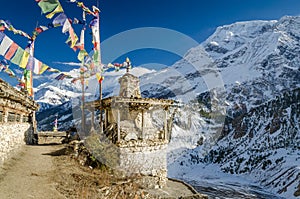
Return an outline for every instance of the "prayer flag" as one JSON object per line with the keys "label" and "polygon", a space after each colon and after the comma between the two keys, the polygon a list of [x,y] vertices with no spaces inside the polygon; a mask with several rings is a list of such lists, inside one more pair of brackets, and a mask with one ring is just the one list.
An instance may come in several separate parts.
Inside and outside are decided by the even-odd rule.
{"label": "prayer flag", "polygon": [[35,58],[34,59],[34,67],[33,72],[36,74],[40,74],[40,70],[42,66],[42,62],[41,62]]}
{"label": "prayer flag", "polygon": [[81,49],[77,57],[79,61],[83,61],[86,55],[87,57],[88,55],[88,53],[83,49],[82,51]]}
{"label": "prayer flag", "polygon": [[100,73],[96,73],[96,77],[99,83],[103,83],[102,82],[104,79],[103,75],[102,77]]}
{"label": "prayer flag", "polygon": [[78,41],[78,37],[77,36],[74,32],[73,28],[70,28],[69,31],[69,37],[66,42],[71,48],[75,48],[73,47],[75,46],[77,41]]}
{"label": "prayer flag", "polygon": [[24,76],[26,89],[29,95],[32,96],[33,96],[32,80],[32,72],[30,70],[26,70],[25,68],[24,72]]}
{"label": "prayer flag", "polygon": [[66,20],[65,21],[63,25],[62,32],[62,33],[66,33],[68,31],[72,28],[71,25],[70,21],[68,19]]}
{"label": "prayer flag", "polygon": [[5,36],[6,35],[2,32],[0,32],[0,43],[2,41]]}
{"label": "prayer flag", "polygon": [[39,7],[41,8],[42,12],[42,13],[46,14],[45,13],[51,12],[60,4],[58,0],[42,0],[38,2]]}
{"label": "prayer flag", "polygon": [[19,47],[14,41],[5,55],[5,57],[4,55],[5,59],[10,60]]}
{"label": "prayer flag", "polygon": [[53,26],[55,27],[59,26],[63,26],[66,20],[67,20],[67,15],[66,17],[65,13],[60,13],[57,17],[56,16],[52,22]]}
{"label": "prayer flag", "polygon": [[63,80],[66,76],[66,75],[62,73],[60,74],[56,77],[54,78],[57,80]]}
{"label": "prayer flag", "polygon": [[34,57],[30,56],[29,55],[27,66],[26,64],[26,69],[32,71],[33,71],[34,63]]}
{"label": "prayer flag", "polygon": [[40,69],[39,74],[41,74],[45,72],[47,69],[48,71],[49,66],[45,65],[47,64],[42,64],[41,68]]}
{"label": "prayer flag", "polygon": [[40,26],[36,28],[35,27],[35,31],[38,33],[40,33],[44,31],[48,30],[48,27],[44,26]]}
{"label": "prayer flag", "polygon": [[51,19],[55,14],[59,13],[64,12],[62,7],[60,4],[58,5],[57,6],[54,11],[53,11],[47,15],[46,14],[46,18],[47,18]]}
{"label": "prayer flag", "polygon": [[19,47],[11,60],[11,62],[17,65],[19,65],[21,62],[22,57],[24,53],[24,50],[23,49]]}
{"label": "prayer flag", "polygon": [[28,53],[25,49],[24,52],[25,53],[23,53],[21,61],[19,65],[20,67],[25,69],[27,65],[28,61],[30,55],[29,52]]}
{"label": "prayer flag", "polygon": [[47,70],[48,72],[52,72],[56,73],[61,72],[57,69],[56,69],[48,67]]}
{"label": "prayer flag", "polygon": [[12,44],[13,42],[10,38],[5,35],[0,45],[0,55],[4,56],[6,52]]}

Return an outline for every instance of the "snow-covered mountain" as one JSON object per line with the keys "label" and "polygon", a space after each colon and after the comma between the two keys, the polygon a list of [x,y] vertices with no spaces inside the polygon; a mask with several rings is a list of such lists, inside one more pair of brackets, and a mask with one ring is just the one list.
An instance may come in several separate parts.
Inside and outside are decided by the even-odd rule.
{"label": "snow-covered mountain", "polygon": [[[45,77],[48,79],[48,82],[43,83],[36,88],[35,99],[40,105],[40,109],[37,115],[38,122],[38,126],[40,130],[51,130],[53,127],[53,123],[55,119],[56,115],[58,115],[59,129],[66,129],[73,125],[73,114],[72,109],[77,103],[78,99],[82,97],[82,86],[79,80],[73,83],[72,84],[72,79],[57,80],[53,79],[58,75],[53,75],[49,77]],[[104,72],[105,81],[103,81],[103,97],[107,97],[109,96],[118,94],[119,89],[118,84],[118,80],[125,72],[125,70],[121,70],[117,72],[116,71]],[[97,80],[95,76],[86,79],[85,84],[85,101],[91,101],[99,98],[99,85]],[[139,77],[145,74],[155,72],[155,70],[151,70],[144,68],[140,67],[136,67],[131,70],[131,73]],[[74,77],[79,77],[79,69],[75,69],[67,73]]]}
{"label": "snow-covered mountain", "polygon": [[[256,181],[269,190],[286,198],[295,198],[300,196],[300,162],[299,135],[300,131],[299,122],[299,112],[300,56],[299,52],[300,30],[300,17],[284,17],[278,21],[261,21],[241,22],[217,28],[215,33],[197,48],[204,48],[208,55],[212,59],[222,78],[226,92],[226,100],[224,104],[228,105],[223,128],[219,135],[216,145],[214,140],[209,139],[205,143],[206,133],[205,128],[208,124],[202,123],[197,130],[203,132],[204,142],[200,134],[197,148],[184,151],[181,157],[176,160],[171,159],[170,170],[170,175],[185,179],[190,173],[195,174],[195,164],[205,168],[216,165],[225,172],[252,177]],[[211,121],[212,114],[209,108],[213,103],[213,97],[209,91],[198,96],[198,100],[205,106],[198,110],[201,116],[197,121],[206,120],[211,124],[215,122],[216,118]],[[188,135],[187,131],[177,130],[184,133],[181,137]],[[185,67],[184,63],[181,67]]]}
{"label": "snow-covered mountain", "polygon": [[[213,167],[225,172],[241,176],[249,176],[265,188],[286,198],[295,198],[300,196],[300,158],[299,139],[300,141],[299,112],[300,62],[300,17],[294,17],[286,16],[277,21],[257,21],[239,22],[217,28],[214,34],[200,45],[189,50],[183,58],[170,67],[159,71],[151,71],[139,68],[133,69],[131,73],[140,76],[142,93],[144,97],[171,98],[178,100],[182,105],[177,107],[168,154],[170,176],[185,179],[200,181],[197,177],[197,169]],[[66,110],[71,107],[69,100],[81,95],[81,85],[69,84],[66,79],[61,82],[51,82],[40,86],[36,95],[39,102],[50,104],[57,113],[61,110],[62,117],[60,121],[69,122],[72,113]],[[118,73],[112,72],[105,73],[104,88],[104,96],[114,95],[118,93],[117,77],[124,71]],[[87,98],[91,100],[97,98],[98,94],[96,80],[91,78]],[[49,118],[45,121],[46,112],[50,109],[44,110],[40,113],[40,124],[49,125]]]}

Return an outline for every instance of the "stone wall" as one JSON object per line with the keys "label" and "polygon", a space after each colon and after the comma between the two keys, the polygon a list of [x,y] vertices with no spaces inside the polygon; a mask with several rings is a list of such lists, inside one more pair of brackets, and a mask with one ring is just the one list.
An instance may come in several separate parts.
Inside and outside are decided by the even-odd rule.
{"label": "stone wall", "polygon": [[31,130],[32,132],[32,127],[30,123],[1,123],[0,126],[0,165],[2,165],[4,161],[5,160],[13,155],[21,146],[26,144],[26,140],[32,139],[29,137],[34,134],[32,134]]}
{"label": "stone wall", "polygon": [[151,184],[156,188],[156,186],[163,187],[167,179],[167,166],[166,153],[167,143],[162,145],[151,146],[137,147],[131,147],[119,148],[120,156],[119,162],[120,170],[124,171],[127,175],[140,174],[144,176],[149,176],[153,177]]}

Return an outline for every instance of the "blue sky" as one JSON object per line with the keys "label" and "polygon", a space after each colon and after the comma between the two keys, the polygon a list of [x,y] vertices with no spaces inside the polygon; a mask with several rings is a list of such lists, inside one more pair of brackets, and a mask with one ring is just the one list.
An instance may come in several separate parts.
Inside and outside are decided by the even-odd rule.
{"label": "blue sky", "polygon": [[[147,27],[159,27],[166,28],[177,31],[195,40],[200,43],[210,36],[215,30],[219,26],[233,23],[237,21],[278,19],[285,15],[296,15],[300,14],[300,0],[229,0],[225,1],[213,0],[206,1],[196,0],[99,0],[99,6],[101,10],[101,41],[104,41],[119,33],[136,28]],[[64,43],[67,39],[67,35],[62,34],[60,28],[55,28],[40,34],[36,40],[35,51],[35,57],[52,67],[65,71],[69,70],[77,66],[57,65],[56,62],[77,62],[77,54]],[[2,6],[0,19],[10,20],[14,27],[31,34],[36,25],[46,25],[51,22],[42,15],[38,6],[34,0],[18,1],[14,1],[0,0]],[[171,52],[155,49],[149,49],[137,50],[121,56],[116,60],[105,60],[106,56],[113,52],[117,48],[125,47],[117,44],[109,49],[102,49],[102,58],[107,62],[121,62],[126,56],[130,56],[131,60],[135,66],[151,63],[155,63],[163,65],[170,65],[181,57],[176,55]],[[81,18],[81,9],[77,8],[75,4],[68,3],[67,0],[60,0],[67,16],[71,18]],[[6,32],[5,33],[12,39],[24,48],[27,42],[26,38]],[[87,52],[91,50],[89,28],[86,32],[86,46]],[[97,0],[83,0],[86,6],[90,7],[97,4]],[[8,79],[4,73],[0,73],[0,78]],[[79,36],[80,25],[75,26],[75,28]],[[18,67],[12,66],[13,69]]]}

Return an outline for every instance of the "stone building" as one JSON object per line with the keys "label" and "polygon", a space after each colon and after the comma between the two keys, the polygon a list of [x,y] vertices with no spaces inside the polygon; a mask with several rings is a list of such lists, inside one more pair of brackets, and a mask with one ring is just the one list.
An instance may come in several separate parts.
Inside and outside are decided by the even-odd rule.
{"label": "stone building", "polygon": [[147,183],[157,187],[163,187],[167,179],[167,172],[166,149],[169,142],[170,133],[170,129],[172,122],[172,117],[169,108],[173,105],[173,100],[146,98],[142,98],[139,85],[139,78],[128,72],[119,79],[120,87],[120,91],[119,96],[110,97],[102,100],[102,105],[99,100],[87,104],[92,111],[101,109],[104,113],[104,118],[103,125],[104,129],[103,133],[114,145],[117,152],[117,169],[124,171],[127,175],[138,174],[147,177],[147,181],[152,181]]}
{"label": "stone building", "polygon": [[17,90],[1,79],[0,80],[0,165],[18,148],[22,145],[26,143],[31,144],[33,140],[34,126],[32,117],[34,113],[38,108],[38,104],[32,100],[24,93]]}

